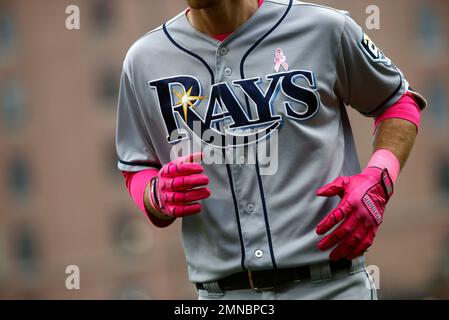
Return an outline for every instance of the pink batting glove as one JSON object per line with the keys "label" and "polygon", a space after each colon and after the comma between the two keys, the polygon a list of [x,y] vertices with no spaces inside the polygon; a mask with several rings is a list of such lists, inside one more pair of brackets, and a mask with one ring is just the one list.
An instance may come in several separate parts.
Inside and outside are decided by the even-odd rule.
{"label": "pink batting glove", "polygon": [[188,156],[179,158],[164,165],[157,176],[152,179],[150,183],[150,202],[157,211],[169,217],[175,218],[187,216],[199,213],[201,210],[201,205],[198,201],[208,198],[211,194],[210,190],[205,186],[209,183],[209,179],[206,175],[201,173],[205,170],[198,162],[202,159],[202,153],[195,153]]}
{"label": "pink batting glove", "polygon": [[368,167],[361,173],[357,175],[346,177],[339,177],[331,183],[321,188],[317,191],[317,195],[327,197],[332,197],[337,195],[342,199],[338,206],[329,213],[318,225],[316,229],[317,234],[322,235],[328,232],[340,222],[343,221],[334,231],[322,239],[318,245],[319,249],[325,251],[337,245],[330,255],[330,259],[334,261],[345,258],[350,260],[362,255],[372,244],[377,231],[382,221],[385,208],[388,201],[393,193],[393,183],[388,173],[387,169],[382,170],[375,167]]}

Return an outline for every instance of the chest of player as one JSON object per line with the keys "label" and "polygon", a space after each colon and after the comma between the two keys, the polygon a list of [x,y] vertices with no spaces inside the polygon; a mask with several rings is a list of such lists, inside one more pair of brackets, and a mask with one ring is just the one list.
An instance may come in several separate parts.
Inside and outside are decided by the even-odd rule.
{"label": "chest of player", "polygon": [[217,46],[216,50],[197,48],[202,54],[201,59],[186,55],[172,56],[177,62],[166,66],[165,71],[166,76],[148,81],[154,103],[163,119],[168,135],[168,142],[172,143],[188,136],[186,129],[194,133],[204,141],[210,143],[214,141],[221,146],[234,142],[223,142],[226,136],[244,137],[248,141],[260,140],[274,130],[280,128],[285,121],[305,122],[317,116],[322,105],[322,100],[327,101],[333,100],[332,82],[336,80],[329,76],[332,66],[323,66],[300,48],[286,45],[281,49],[275,42],[264,46],[260,50],[245,57],[245,51],[224,46]]}

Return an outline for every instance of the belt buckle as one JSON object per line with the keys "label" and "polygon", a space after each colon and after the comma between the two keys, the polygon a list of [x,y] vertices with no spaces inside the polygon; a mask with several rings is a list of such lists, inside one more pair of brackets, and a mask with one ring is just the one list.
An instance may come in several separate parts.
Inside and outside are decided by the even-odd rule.
{"label": "belt buckle", "polygon": [[252,272],[250,271],[248,271],[248,278],[251,289],[252,289],[258,292],[262,291],[271,290],[275,288],[275,286],[274,285],[270,286],[259,287],[257,284],[257,280],[256,283],[255,283]]}

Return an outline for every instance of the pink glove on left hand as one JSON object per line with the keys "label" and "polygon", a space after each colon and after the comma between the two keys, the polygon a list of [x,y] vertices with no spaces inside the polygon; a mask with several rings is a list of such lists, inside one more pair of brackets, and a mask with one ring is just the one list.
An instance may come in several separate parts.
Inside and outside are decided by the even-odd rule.
{"label": "pink glove on left hand", "polygon": [[378,228],[382,221],[386,204],[393,192],[393,183],[386,169],[382,170],[375,167],[368,167],[361,173],[357,175],[346,177],[339,177],[333,182],[321,188],[317,191],[317,195],[327,197],[332,197],[338,195],[342,199],[338,206],[329,213],[318,225],[316,229],[317,234],[322,235],[326,233],[343,220],[342,224],[334,231],[321,240],[318,245],[319,249],[325,251],[339,244],[330,254],[330,259],[334,261],[344,258],[351,260],[363,254],[372,244]]}
{"label": "pink glove on left hand", "polygon": [[157,175],[150,181],[150,201],[154,209],[167,216],[173,218],[178,218],[193,215],[199,213],[202,207],[199,201],[208,198],[211,194],[210,190],[206,187],[209,182],[209,178],[203,173],[204,167],[198,163],[202,158],[203,154],[198,152],[188,156],[181,157],[164,165]]}

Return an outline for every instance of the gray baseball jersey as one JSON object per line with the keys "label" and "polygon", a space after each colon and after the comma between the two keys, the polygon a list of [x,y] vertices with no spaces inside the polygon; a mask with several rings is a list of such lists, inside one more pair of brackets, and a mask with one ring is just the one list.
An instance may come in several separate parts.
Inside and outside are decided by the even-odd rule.
{"label": "gray baseball jersey", "polygon": [[151,167],[157,168],[170,161],[170,152],[174,147],[187,146],[195,139],[212,148],[229,151],[252,146],[245,151],[248,159],[263,141],[275,141],[278,160],[275,172],[264,176],[258,157],[254,163],[214,163],[205,165],[205,172],[209,177],[212,196],[202,202],[203,209],[200,214],[183,218],[182,233],[190,280],[194,282],[212,281],[242,270],[285,268],[327,261],[329,253],[316,249],[319,238],[315,232],[316,225],[339,202],[338,198],[327,199],[316,196],[315,190],[339,176],[358,174],[360,169],[346,108],[349,104],[365,116],[376,117],[395,103],[410,88],[403,74],[373,43],[347,13],[317,5],[287,0],[266,0],[245,24],[223,42],[214,39],[195,30],[183,12],[162,26],[140,38],[130,49],[125,59],[121,81],[118,113],[117,146],[120,170],[135,172]]}

